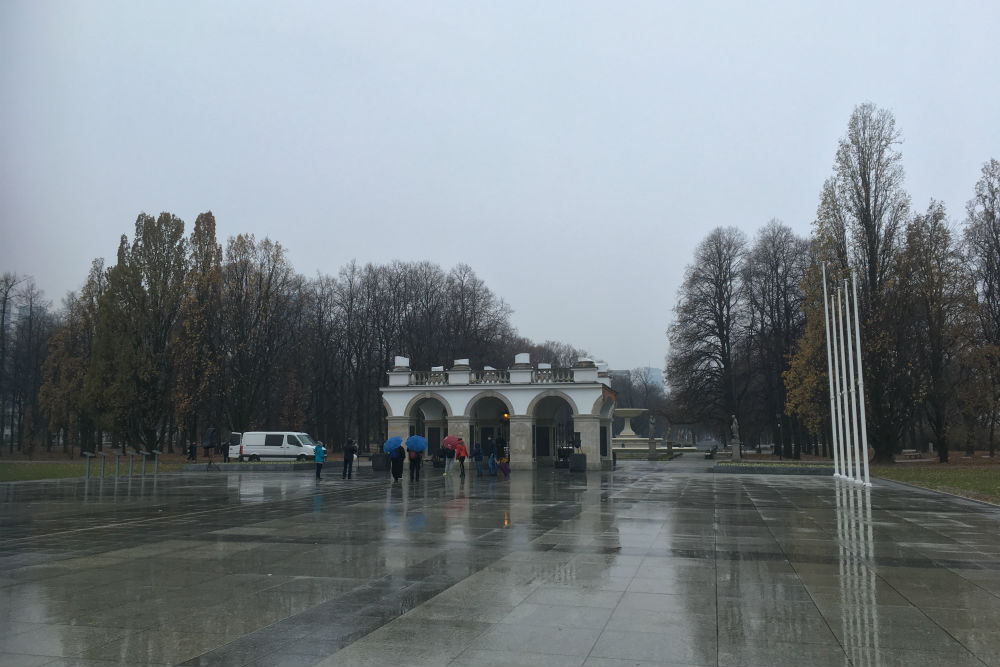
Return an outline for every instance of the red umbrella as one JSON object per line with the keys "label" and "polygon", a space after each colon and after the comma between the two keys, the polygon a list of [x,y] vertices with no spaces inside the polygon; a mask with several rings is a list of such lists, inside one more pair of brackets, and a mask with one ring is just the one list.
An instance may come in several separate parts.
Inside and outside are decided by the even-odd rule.
{"label": "red umbrella", "polygon": [[442,441],[442,446],[448,449],[454,450],[458,444],[462,440],[460,437],[453,435],[447,435]]}

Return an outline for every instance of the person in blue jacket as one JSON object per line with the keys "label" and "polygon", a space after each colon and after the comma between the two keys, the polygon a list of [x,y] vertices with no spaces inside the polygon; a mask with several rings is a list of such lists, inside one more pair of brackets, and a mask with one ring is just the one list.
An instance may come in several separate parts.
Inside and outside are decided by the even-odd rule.
{"label": "person in blue jacket", "polygon": [[325,461],[325,451],[324,447],[320,445],[316,445],[314,448],[314,455],[316,466],[316,480],[321,481],[321,473],[324,461]]}

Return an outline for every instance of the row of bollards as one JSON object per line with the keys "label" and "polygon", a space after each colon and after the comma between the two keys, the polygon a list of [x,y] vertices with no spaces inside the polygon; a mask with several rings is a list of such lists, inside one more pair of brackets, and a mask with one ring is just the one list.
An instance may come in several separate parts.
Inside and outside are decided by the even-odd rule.
{"label": "row of bollards", "polygon": [[[133,472],[135,453],[109,453],[101,451],[96,453],[101,457],[100,462],[100,477],[103,478],[105,474],[105,463],[108,457],[113,456],[115,459],[115,471],[114,476],[118,478],[120,467],[120,459],[124,456],[128,456],[129,461],[128,472],[128,476],[132,476]],[[146,461],[148,457],[153,456],[153,475],[158,474],[158,459],[162,452],[157,450],[139,452],[142,456],[142,465],[140,475],[146,475]],[[92,452],[82,452],[86,459],[86,478],[90,478],[90,469],[91,459],[96,455]]]}

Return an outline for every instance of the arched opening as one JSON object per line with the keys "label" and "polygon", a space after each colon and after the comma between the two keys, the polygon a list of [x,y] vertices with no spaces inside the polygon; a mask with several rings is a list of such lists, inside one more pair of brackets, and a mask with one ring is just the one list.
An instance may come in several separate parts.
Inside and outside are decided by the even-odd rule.
{"label": "arched opening", "polygon": [[602,460],[607,459],[611,457],[611,433],[615,403],[615,399],[606,393],[595,402],[592,413],[599,415],[600,419],[599,444],[599,454]]}
{"label": "arched opening", "polygon": [[542,398],[535,403],[531,415],[533,419],[532,434],[533,456],[537,460],[551,460],[555,458],[560,447],[571,447],[577,438],[573,425],[573,410],[568,401],[560,396],[553,396],[549,395]]}
{"label": "arched opening", "polygon": [[411,420],[409,429],[410,435],[417,434],[424,436],[428,441],[428,451],[431,456],[440,448],[442,439],[447,433],[447,423],[448,413],[443,403],[435,397],[425,397],[412,404],[409,409]]}
{"label": "arched opening", "polygon": [[[496,445],[506,448],[510,441],[510,408],[500,397],[487,395],[477,398],[469,407],[468,411],[470,419],[470,443],[479,442],[485,447],[492,436]],[[498,452],[506,456],[506,451],[502,449]]]}

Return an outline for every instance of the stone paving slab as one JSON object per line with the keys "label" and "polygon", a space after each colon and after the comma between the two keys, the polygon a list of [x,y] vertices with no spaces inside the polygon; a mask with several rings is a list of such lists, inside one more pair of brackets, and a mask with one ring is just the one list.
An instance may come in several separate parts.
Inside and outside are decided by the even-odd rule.
{"label": "stone paving slab", "polygon": [[1000,508],[877,480],[870,491],[828,478],[711,474],[711,462],[683,458],[668,462],[625,462],[613,471],[570,473],[565,470],[516,471],[511,479],[429,476],[393,487],[382,473],[363,468],[350,482],[334,476],[317,484],[309,471],[268,474],[190,472],[117,479],[0,483],[0,665],[204,665],[208,666],[461,665],[841,666],[1000,665]]}

